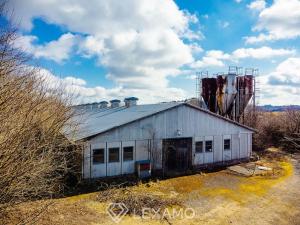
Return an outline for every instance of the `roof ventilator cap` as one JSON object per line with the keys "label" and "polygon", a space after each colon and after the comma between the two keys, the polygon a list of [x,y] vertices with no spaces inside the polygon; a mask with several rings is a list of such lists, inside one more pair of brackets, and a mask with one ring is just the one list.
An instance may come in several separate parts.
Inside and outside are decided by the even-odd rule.
{"label": "roof ventilator cap", "polygon": [[120,103],[121,101],[117,99],[112,100],[110,101],[111,105],[111,108],[115,108],[120,107]]}
{"label": "roof ventilator cap", "polygon": [[108,102],[106,101],[101,101],[99,104],[99,108],[103,109],[108,107]]}
{"label": "roof ventilator cap", "polygon": [[137,105],[138,98],[134,97],[129,97],[124,99],[125,105],[127,107],[129,107]]}

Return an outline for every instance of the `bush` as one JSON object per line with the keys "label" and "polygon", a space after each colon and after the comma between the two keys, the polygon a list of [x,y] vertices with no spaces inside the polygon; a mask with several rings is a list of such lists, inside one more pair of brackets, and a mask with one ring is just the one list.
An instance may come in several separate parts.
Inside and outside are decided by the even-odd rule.
{"label": "bush", "polygon": [[[254,150],[263,150],[269,147],[281,147],[284,149],[289,149],[291,152],[291,148],[295,148],[295,145],[290,145],[290,140],[295,139],[298,135],[300,131],[300,111],[289,109],[283,112],[265,112],[261,111],[256,113],[255,117],[251,117],[246,114],[245,120],[247,125],[253,124],[251,125],[258,131],[254,134],[253,143]],[[255,118],[255,120],[252,119]]]}
{"label": "bush", "polygon": [[[74,124],[70,123],[73,114],[70,104],[70,99],[62,94],[62,89],[58,88],[50,88],[40,74],[38,69],[26,64],[28,57],[12,46],[16,38],[16,30],[9,24],[0,28],[0,138],[0,218],[4,218],[7,209],[21,202],[42,197],[51,197],[63,191],[65,178],[74,168],[76,159],[79,154],[77,150],[77,146],[70,147],[70,143],[62,133],[66,126],[72,128]],[[4,4],[0,7],[0,11],[3,13]]]}

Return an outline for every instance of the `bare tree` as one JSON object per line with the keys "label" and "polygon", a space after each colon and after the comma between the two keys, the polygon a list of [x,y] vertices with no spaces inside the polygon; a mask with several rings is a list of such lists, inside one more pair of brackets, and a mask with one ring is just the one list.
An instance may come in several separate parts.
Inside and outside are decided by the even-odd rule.
{"label": "bare tree", "polygon": [[287,134],[291,134],[300,133],[300,111],[298,110],[292,109],[288,109],[284,114],[283,116],[284,126]]}
{"label": "bare tree", "polygon": [[157,132],[154,127],[150,124],[149,124],[142,128],[145,129],[148,133],[150,138],[151,144],[150,153],[150,157],[152,165],[153,170],[159,169],[156,167],[161,164],[162,158],[162,150],[160,147],[161,140],[156,138]]}
{"label": "bare tree", "polygon": [[[62,95],[63,90],[58,88],[50,88],[40,74],[38,69],[27,65],[28,59],[21,51],[13,47],[13,43],[17,37],[16,33],[17,29],[13,28],[9,22],[6,27],[0,27],[0,144],[0,217],[2,222],[9,211],[14,206],[21,202],[42,197],[50,197],[59,193],[63,190],[66,177],[73,170],[76,165],[76,159],[78,155],[76,147],[70,145],[70,143],[63,134],[66,127],[72,128],[71,120],[73,113],[69,99]],[[4,3],[0,8],[1,13],[3,17]]]}
{"label": "bare tree", "polygon": [[282,141],[282,145],[283,149],[289,152],[293,152],[300,151],[300,111],[298,110],[292,109],[290,108],[284,113],[282,117],[284,131],[284,137]]}

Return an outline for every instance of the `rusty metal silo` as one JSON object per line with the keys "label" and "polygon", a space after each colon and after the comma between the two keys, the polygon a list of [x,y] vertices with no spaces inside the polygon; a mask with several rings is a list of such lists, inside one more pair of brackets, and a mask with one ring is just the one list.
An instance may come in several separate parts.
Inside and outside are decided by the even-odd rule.
{"label": "rusty metal silo", "polygon": [[217,76],[217,95],[218,111],[220,115],[225,116],[231,116],[234,102],[236,95],[237,92],[236,87],[236,75],[234,74],[228,74],[224,76]]}
{"label": "rusty metal silo", "polygon": [[237,88],[238,92],[237,97],[237,112],[236,112],[238,117],[242,115],[246,107],[253,95],[253,75],[244,75],[246,76],[241,76],[237,77]]}
{"label": "rusty metal silo", "polygon": [[[199,101],[203,103],[202,107],[207,109],[222,116],[229,118],[233,120],[240,121],[241,117],[250,102],[251,98],[254,106],[256,102],[255,99],[255,94],[256,86],[255,77],[258,73],[258,69],[247,68],[243,76],[243,69],[240,67],[229,67],[228,74],[221,73],[217,74],[215,78],[209,78],[208,73],[204,74],[206,77],[201,73],[201,80],[199,76],[198,78],[199,82],[197,88],[199,85]],[[255,110],[255,107],[252,108]]]}
{"label": "rusty metal silo", "polygon": [[212,112],[216,113],[217,111],[216,90],[217,92],[217,79],[215,78],[202,78],[202,96],[205,103],[208,109]]}

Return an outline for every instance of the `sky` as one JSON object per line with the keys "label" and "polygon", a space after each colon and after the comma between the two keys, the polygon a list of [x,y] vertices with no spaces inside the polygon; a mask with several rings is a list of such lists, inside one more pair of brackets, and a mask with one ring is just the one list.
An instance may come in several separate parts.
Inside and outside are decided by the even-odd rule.
{"label": "sky", "polygon": [[227,72],[229,66],[259,69],[259,104],[287,105],[300,103],[300,0],[150,0],[91,0],[87,1],[77,0],[9,0],[6,6],[8,13],[6,19],[11,19],[19,28],[18,37],[13,45],[32,56],[31,65],[39,68],[42,75],[51,83],[62,83],[65,91],[76,94],[76,103],[98,102],[103,100],[120,99],[131,96],[139,97],[139,103],[153,103],[165,101],[182,100],[196,96],[196,84],[195,77],[197,72],[208,71],[210,75],[220,72]]}

